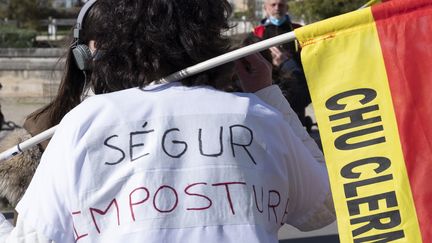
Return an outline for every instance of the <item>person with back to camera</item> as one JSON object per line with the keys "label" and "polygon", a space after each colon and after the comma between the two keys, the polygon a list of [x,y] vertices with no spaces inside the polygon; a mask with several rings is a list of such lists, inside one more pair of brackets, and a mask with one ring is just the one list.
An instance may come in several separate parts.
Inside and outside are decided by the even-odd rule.
{"label": "person with back to camera", "polygon": [[[284,95],[306,129],[311,133],[312,122],[310,118],[306,116],[305,111],[306,107],[311,103],[311,100],[300,58],[300,48],[297,42],[291,42],[279,46],[270,48],[272,58],[274,83],[279,85]],[[266,16],[259,25],[254,28],[252,35],[257,37],[261,40],[267,39],[282,34],[292,31],[302,26],[292,22],[288,14],[288,5],[286,0],[264,0],[263,8]]]}
{"label": "person with back to camera", "polygon": [[[81,102],[86,95],[89,89],[89,82],[86,82],[85,72],[80,71],[74,60],[72,50],[65,55],[65,65],[62,77],[57,94],[50,103],[27,116],[22,127],[9,131],[0,142],[0,153],[58,124],[65,114]],[[47,140],[5,161],[0,161],[0,199],[2,199],[12,206],[16,205],[24,193],[40,161],[43,152],[48,144]],[[86,36],[85,38],[93,38],[93,36]]]}
{"label": "person with back to camera", "polygon": [[[255,54],[236,62],[235,67],[245,93],[230,93],[222,91],[230,82],[233,69],[231,63],[172,83],[157,82],[162,78],[170,74],[228,51],[230,42],[222,33],[227,27],[231,8],[227,0],[168,0],[146,1],[118,0],[89,1],[82,9],[89,13],[84,19],[82,28],[75,31],[79,46],[71,46],[77,57],[77,65],[83,68],[96,95],[88,98],[64,116],[44,153],[40,164],[27,190],[16,208],[19,214],[17,225],[14,229],[4,221],[0,230],[10,234],[5,242],[12,242],[21,236],[22,242],[43,242],[236,242],[277,242],[277,231],[285,222],[305,231],[323,227],[335,219],[326,169],[318,150],[301,140],[293,131],[295,124],[286,119],[290,112],[279,88],[271,83],[271,66],[261,55]],[[102,53],[96,58],[92,58],[97,52]]]}

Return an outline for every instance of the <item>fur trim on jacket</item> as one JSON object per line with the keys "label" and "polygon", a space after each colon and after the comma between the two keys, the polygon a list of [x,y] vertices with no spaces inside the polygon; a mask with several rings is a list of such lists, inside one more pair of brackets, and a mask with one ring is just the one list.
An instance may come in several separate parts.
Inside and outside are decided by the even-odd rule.
{"label": "fur trim on jacket", "polygon": [[[41,149],[37,145],[28,150],[5,161],[0,161],[0,198],[6,199],[11,206],[15,207],[18,202],[21,198],[26,190],[31,180],[40,161],[42,154]],[[0,140],[0,152],[8,149],[32,137],[25,129],[19,128],[9,132]]]}

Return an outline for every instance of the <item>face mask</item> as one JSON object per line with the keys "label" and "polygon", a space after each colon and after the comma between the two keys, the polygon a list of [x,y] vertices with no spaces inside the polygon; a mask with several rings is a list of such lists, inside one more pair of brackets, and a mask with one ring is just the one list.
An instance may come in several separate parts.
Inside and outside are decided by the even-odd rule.
{"label": "face mask", "polygon": [[270,16],[269,19],[272,24],[276,26],[281,26],[286,20],[287,19],[285,15],[282,19],[281,17],[281,19]]}

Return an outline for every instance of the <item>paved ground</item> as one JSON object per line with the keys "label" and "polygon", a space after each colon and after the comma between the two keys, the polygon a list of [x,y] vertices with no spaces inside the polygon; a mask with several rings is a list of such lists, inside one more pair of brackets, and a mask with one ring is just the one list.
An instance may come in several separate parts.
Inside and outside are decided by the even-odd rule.
{"label": "paved ground", "polygon": [[[337,227],[335,223],[334,223],[320,230],[305,233],[301,232],[294,228],[286,225],[280,230],[279,234],[279,238],[281,239],[280,243],[338,243],[339,241],[337,235]],[[21,100],[12,99],[0,98],[1,109],[5,117],[6,121],[12,121],[18,125],[22,125],[26,115],[39,108],[43,106],[48,101],[34,99],[32,100],[27,99],[25,100],[21,99]],[[311,108],[309,108],[308,113],[313,116],[311,113]]]}
{"label": "paved ground", "polygon": [[5,121],[12,121],[18,125],[22,125],[26,116],[27,115],[46,104],[46,101],[39,99],[16,99],[4,98],[0,98],[1,110],[5,117]]}

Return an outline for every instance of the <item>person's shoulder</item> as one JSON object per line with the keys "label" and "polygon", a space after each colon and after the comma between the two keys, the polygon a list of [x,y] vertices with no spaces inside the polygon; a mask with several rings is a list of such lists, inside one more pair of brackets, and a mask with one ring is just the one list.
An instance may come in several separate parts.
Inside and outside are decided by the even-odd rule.
{"label": "person's shoulder", "polygon": [[119,103],[131,101],[133,96],[136,95],[133,93],[138,93],[139,88],[128,88],[130,89],[126,89],[118,91],[107,93],[90,96],[88,97],[76,107],[74,108],[78,110],[81,109],[99,109],[101,105],[102,106],[106,106],[109,107],[110,104],[119,104]]}
{"label": "person's shoulder", "polygon": [[86,98],[78,105],[66,114],[62,121],[63,123],[67,121],[75,124],[79,121],[80,123],[84,123],[95,119],[99,117],[103,114],[109,114],[111,110],[115,109],[125,103],[130,102],[134,100],[133,89],[127,89],[110,93],[94,95]]}
{"label": "person's shoulder", "polygon": [[[254,93],[242,92],[227,92],[207,87],[196,88],[196,95],[187,95],[189,98],[187,102],[195,103],[198,98],[201,102],[200,106],[213,106],[215,112],[228,113],[248,113],[248,115],[265,116],[275,116],[275,117],[279,116],[279,112],[271,106],[269,105]],[[214,107],[215,102],[217,102],[217,107]]]}
{"label": "person's shoulder", "polygon": [[283,120],[283,118],[280,112],[276,108],[269,104],[259,96],[254,93],[235,93],[233,94],[237,96],[237,98],[244,99],[244,103],[248,105],[248,109],[249,115],[254,115],[262,117],[263,116],[269,118],[274,121],[279,120]]}

